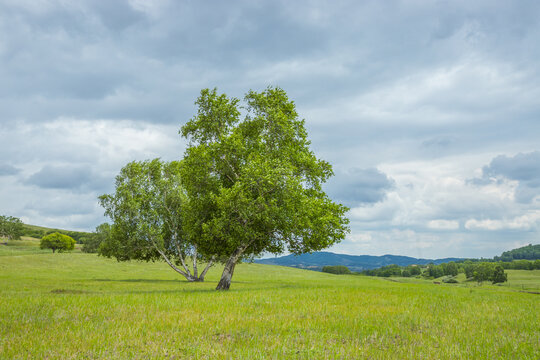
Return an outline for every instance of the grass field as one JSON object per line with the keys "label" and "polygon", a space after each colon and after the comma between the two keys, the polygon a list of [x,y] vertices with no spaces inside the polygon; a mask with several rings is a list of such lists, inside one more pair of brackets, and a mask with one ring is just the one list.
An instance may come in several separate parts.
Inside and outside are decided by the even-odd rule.
{"label": "grass field", "polygon": [[212,268],[205,283],[186,283],[163,263],[122,263],[79,252],[54,254],[36,248],[37,242],[27,239],[17,245],[0,245],[0,359],[184,359],[188,358],[219,359],[295,358],[314,359],[540,359],[540,295],[518,291],[524,286],[538,286],[540,275],[538,271],[522,273],[509,271],[509,284],[502,286],[463,284],[453,285],[447,284],[435,285],[431,282],[402,282],[364,276],[334,275],[298,269],[255,264],[243,264],[237,267],[230,292],[217,292],[213,290],[219,278],[221,268]]}

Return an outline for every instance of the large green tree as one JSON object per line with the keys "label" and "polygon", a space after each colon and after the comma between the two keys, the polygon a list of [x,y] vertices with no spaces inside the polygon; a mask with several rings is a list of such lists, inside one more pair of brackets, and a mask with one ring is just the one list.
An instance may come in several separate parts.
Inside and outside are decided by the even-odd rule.
{"label": "large green tree", "polygon": [[[123,167],[116,179],[116,186],[114,194],[101,195],[100,200],[101,204],[105,209],[105,214],[111,218],[112,224],[108,232],[107,236],[103,236],[99,249],[100,254],[109,257],[114,257],[120,261],[137,260],[154,261],[160,259],[164,260],[170,267],[190,281],[203,281],[206,273],[212,264],[212,260],[208,261],[206,266],[199,276],[197,262],[202,259],[195,244],[190,240],[183,226],[185,214],[186,195],[181,182],[179,172],[179,163],[175,161],[168,163],[155,159],[150,161],[132,162]],[[186,262],[190,255],[193,261],[192,272]]]}
{"label": "large green tree", "polygon": [[19,240],[23,232],[23,225],[22,221],[18,218],[11,216],[0,215],[0,237],[3,237],[9,240]]}
{"label": "large green tree", "polygon": [[311,150],[303,120],[299,118],[294,105],[281,88],[269,88],[262,92],[247,92],[242,105],[239,99],[229,97],[214,90],[204,89],[196,102],[198,113],[182,127],[181,132],[189,141],[181,167],[183,183],[187,191],[187,230],[205,254],[215,254],[225,265],[217,290],[229,289],[236,264],[243,259],[266,253],[280,254],[286,250],[295,254],[321,250],[343,239],[348,231],[348,220],[345,215],[347,208],[332,201],[322,189],[322,184],[333,174],[331,166],[328,162],[318,159]]}

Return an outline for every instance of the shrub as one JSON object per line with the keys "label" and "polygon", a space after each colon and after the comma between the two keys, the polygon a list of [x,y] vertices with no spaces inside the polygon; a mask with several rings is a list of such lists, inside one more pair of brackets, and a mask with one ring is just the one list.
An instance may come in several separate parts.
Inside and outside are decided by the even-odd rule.
{"label": "shrub", "polygon": [[338,266],[325,266],[322,268],[322,272],[330,273],[335,274],[351,274],[351,272],[346,266],[340,265],[336,265]]}
{"label": "shrub", "polygon": [[53,253],[57,250],[61,252],[68,250],[73,250],[76,243],[74,239],[69,236],[56,232],[45,236],[41,239],[40,246],[41,249],[45,249],[47,248],[52,249]]}

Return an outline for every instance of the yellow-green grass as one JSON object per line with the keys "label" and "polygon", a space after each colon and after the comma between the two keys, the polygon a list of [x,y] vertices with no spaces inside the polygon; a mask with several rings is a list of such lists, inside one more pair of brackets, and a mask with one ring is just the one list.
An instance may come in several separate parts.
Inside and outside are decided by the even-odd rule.
{"label": "yellow-green grass", "polygon": [[0,359],[20,358],[25,359],[184,359],[188,358],[217,359],[297,358],[316,359],[538,359],[540,354],[540,296],[503,286],[466,287],[429,283],[400,283],[379,278],[350,275],[334,275],[304,270],[257,264],[242,264],[237,267],[230,292],[217,292],[213,290],[220,276],[220,268],[212,268],[205,283],[186,283],[163,263],[122,263],[85,253],[35,253],[19,250],[0,258]]}

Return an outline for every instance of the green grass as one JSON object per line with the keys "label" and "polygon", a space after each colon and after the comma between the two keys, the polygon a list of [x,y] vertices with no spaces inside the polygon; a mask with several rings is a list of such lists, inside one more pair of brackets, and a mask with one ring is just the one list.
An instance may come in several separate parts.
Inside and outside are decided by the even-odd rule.
{"label": "green grass", "polygon": [[[221,268],[212,268],[205,283],[186,283],[163,263],[123,263],[80,252],[55,254],[37,249],[35,241],[28,240],[28,246],[0,246],[0,300],[0,359],[190,359],[247,359],[270,358],[334,359],[538,359],[540,355],[540,295],[521,292],[517,286],[471,286],[435,285],[431,282],[402,283],[379,278],[349,275],[334,275],[298,269],[255,264],[244,264],[237,266],[230,292],[214,292]],[[539,274],[516,274],[515,281],[538,281]]]}

